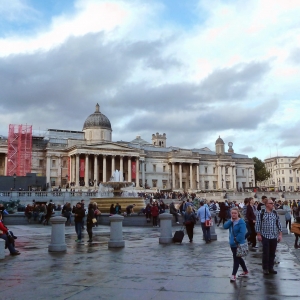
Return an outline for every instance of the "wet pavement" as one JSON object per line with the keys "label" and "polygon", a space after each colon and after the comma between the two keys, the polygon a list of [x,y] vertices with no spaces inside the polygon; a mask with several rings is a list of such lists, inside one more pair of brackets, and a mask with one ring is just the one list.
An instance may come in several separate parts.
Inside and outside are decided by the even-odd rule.
{"label": "wet pavement", "polygon": [[[206,245],[202,239],[202,233],[199,225],[195,227],[194,243],[190,244],[186,234],[182,244],[160,245],[158,241],[160,235],[159,228],[141,228],[123,227],[123,234],[126,248],[118,249],[108,249],[109,231],[111,227],[101,226],[94,228],[94,242],[90,245],[85,242],[81,244],[75,244],[76,237],[73,226],[66,226],[66,233],[67,253],[48,253],[48,246],[50,242],[51,227],[38,225],[9,226],[17,237],[16,247],[22,254],[18,256],[10,256],[7,250],[5,259],[0,261],[1,267],[0,299],[83,299],[103,299],[176,300],[211,299],[226,300],[236,299],[240,300],[255,299],[300,299],[299,283],[300,273],[300,250],[294,250],[294,234],[285,235],[283,242],[279,244],[277,254],[278,265],[276,265],[277,275],[263,276],[261,268],[261,248],[250,252],[246,260],[250,274],[249,278],[237,279],[236,283],[230,283],[229,279],[232,269],[232,260],[231,251],[228,244],[228,231],[220,228],[216,228],[218,240]],[[88,236],[85,232],[83,240],[87,242]]]}

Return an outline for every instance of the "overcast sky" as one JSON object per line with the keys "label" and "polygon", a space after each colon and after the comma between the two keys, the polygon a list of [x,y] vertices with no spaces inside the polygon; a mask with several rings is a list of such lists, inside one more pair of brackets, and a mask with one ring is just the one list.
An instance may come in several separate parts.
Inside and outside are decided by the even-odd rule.
{"label": "overcast sky", "polygon": [[49,128],[73,130],[82,130],[85,119],[94,112],[96,103],[100,104],[100,111],[108,117],[112,125],[114,141],[122,140],[131,141],[138,135],[150,142],[153,133],[167,133],[167,146],[176,146],[184,148],[198,148],[207,147],[214,150],[216,140],[220,134],[226,145],[232,141],[234,151],[263,159],[278,155],[300,155],[300,75],[300,0],[251,0],[247,1],[221,0],[126,0],[122,1],[98,0],[0,0],[0,134],[7,137],[9,124],[31,124],[35,132],[42,132]]}

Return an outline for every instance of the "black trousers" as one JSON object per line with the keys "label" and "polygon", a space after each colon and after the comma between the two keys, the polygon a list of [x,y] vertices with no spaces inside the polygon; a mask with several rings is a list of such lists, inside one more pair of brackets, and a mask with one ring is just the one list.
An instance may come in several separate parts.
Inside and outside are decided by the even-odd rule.
{"label": "black trousers", "polygon": [[250,232],[249,240],[254,248],[256,245],[256,236],[257,234],[255,230],[255,223],[251,222],[249,222]]}
{"label": "black trousers", "polygon": [[262,259],[262,263],[263,269],[269,270],[273,269],[274,266],[275,254],[277,246],[277,238],[273,239],[268,239],[262,236],[263,254]]}
{"label": "black trousers", "polygon": [[193,239],[193,231],[194,225],[192,222],[191,224],[187,224],[185,225],[186,227],[187,234],[189,238],[190,241],[194,240]]}

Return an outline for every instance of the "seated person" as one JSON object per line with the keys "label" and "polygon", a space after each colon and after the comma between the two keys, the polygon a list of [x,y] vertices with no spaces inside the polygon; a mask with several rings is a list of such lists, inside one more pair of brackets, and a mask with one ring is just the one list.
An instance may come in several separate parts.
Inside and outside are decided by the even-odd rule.
{"label": "seated person", "polygon": [[132,215],[130,214],[134,213],[133,207],[134,209],[135,204],[131,204],[133,205],[128,205],[126,209],[127,216],[128,215]]}
{"label": "seated person", "polygon": [[8,231],[7,227],[3,224],[2,219],[2,215],[0,212],[0,238],[5,240],[6,241],[6,245],[9,250],[11,255],[18,255],[21,253],[15,249],[14,246],[14,241],[11,241],[11,237],[10,239],[7,234],[8,232]]}

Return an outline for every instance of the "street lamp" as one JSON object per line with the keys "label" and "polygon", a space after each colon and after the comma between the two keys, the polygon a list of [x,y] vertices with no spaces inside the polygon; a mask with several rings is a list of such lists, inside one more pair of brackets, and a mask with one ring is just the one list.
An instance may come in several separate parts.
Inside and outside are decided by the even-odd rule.
{"label": "street lamp", "polygon": [[16,178],[16,176],[17,178],[16,173],[13,174],[14,182],[14,189],[15,191],[15,186]]}

